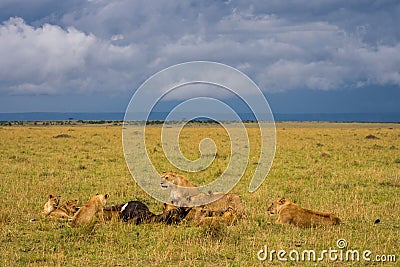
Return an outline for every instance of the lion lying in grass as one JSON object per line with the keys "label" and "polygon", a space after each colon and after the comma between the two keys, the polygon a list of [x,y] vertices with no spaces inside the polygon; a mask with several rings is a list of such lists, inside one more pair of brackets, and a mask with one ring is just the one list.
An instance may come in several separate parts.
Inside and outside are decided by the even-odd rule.
{"label": "lion lying in grass", "polygon": [[[166,172],[162,174],[161,187],[165,189],[170,187],[171,191],[170,198],[170,203],[164,204],[164,212],[175,209],[178,207],[193,206],[185,218],[186,220],[195,222],[198,224],[206,224],[217,221],[225,222],[231,224],[241,218],[245,217],[243,204],[239,195],[230,193],[226,194],[222,193],[212,193],[206,194],[202,193],[182,175],[171,172]],[[195,206],[199,203],[208,203],[199,206]],[[177,186],[188,187],[186,188],[180,188]]]}
{"label": "lion lying in grass", "polygon": [[278,214],[278,218],[274,224],[288,224],[297,226],[302,227],[314,227],[322,225],[335,225],[340,223],[340,219],[332,213],[319,212],[301,208],[296,204],[288,200],[283,197],[279,197],[272,202],[269,206],[267,210],[269,215],[273,215]]}
{"label": "lion lying in grass", "polygon": [[75,214],[79,209],[78,204],[78,200],[68,200],[62,205],[58,207],[53,211],[49,214],[49,217],[55,218],[66,219],[72,219]]}
{"label": "lion lying in grass", "polygon": [[61,198],[62,197],[57,195],[51,194],[50,193],[48,201],[45,203],[43,212],[41,214],[44,216],[48,215],[55,210],[56,210],[59,205]]}
{"label": "lion lying in grass", "polygon": [[[74,215],[79,209],[78,204],[78,200],[69,200],[64,203],[60,205],[61,196],[50,194],[49,197],[48,201],[44,204],[44,209],[41,213],[42,216],[44,216],[48,217],[52,219],[72,219]],[[30,222],[36,221],[36,219],[31,219]]]}

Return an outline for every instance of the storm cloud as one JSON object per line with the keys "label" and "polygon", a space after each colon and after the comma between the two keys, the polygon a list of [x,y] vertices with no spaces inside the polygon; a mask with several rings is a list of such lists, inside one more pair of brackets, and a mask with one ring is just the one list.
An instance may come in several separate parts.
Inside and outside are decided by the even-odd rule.
{"label": "storm cloud", "polygon": [[0,92],[11,94],[51,94],[107,92],[116,94],[133,90],[152,74],[170,65],[193,60],[207,60],[220,62],[238,68],[254,80],[264,92],[279,92],[299,89],[332,90],[370,86],[400,86],[400,34],[398,30],[400,9],[399,1],[323,1],[267,1],[104,1],[100,0],[82,1],[66,1],[62,4],[44,0],[35,2],[17,1],[0,1],[0,58]]}

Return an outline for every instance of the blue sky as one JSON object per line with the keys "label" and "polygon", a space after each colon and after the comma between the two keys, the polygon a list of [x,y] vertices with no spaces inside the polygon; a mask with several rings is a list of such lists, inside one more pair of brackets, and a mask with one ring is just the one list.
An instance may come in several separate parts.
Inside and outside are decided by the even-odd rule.
{"label": "blue sky", "polygon": [[[351,112],[400,112],[400,9],[400,1],[381,0],[373,1],[368,0],[350,1],[341,0],[241,1],[139,1],[74,0],[64,1],[42,0],[31,1],[15,0],[0,0],[0,112],[120,112],[124,111],[133,93],[151,75],[169,66],[187,61],[200,60],[216,61],[235,67],[253,79],[266,96],[273,111],[278,113]],[[165,102],[190,98],[190,94],[180,97],[175,94],[176,99],[167,98]]]}

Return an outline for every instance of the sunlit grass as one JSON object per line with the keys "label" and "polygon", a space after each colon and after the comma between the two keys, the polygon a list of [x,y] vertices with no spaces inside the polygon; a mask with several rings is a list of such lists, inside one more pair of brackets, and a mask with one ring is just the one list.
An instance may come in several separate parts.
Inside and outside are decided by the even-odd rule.
{"label": "sunlit grass", "polygon": [[[83,203],[98,192],[111,194],[109,205],[138,199],[146,203],[153,212],[160,213],[163,205],[147,195],[134,182],[125,163],[122,147],[120,127],[0,127],[0,134],[0,238],[1,266],[29,265],[34,266],[58,265],[65,266],[180,266],[258,266],[257,252],[266,244],[271,250],[312,249],[321,250],[335,247],[336,240],[343,238],[347,240],[351,249],[370,250],[375,254],[397,254],[399,263],[400,225],[399,217],[400,203],[400,124],[356,124],[282,123],[277,126],[277,145],[274,163],[267,178],[261,187],[254,193],[246,192],[257,163],[259,148],[259,131],[249,124],[250,152],[249,165],[242,179],[233,191],[243,197],[248,219],[228,227],[198,227],[186,222],[176,226],[156,225],[128,225],[113,221],[103,226],[97,225],[76,229],[69,228],[66,223],[40,218],[39,214],[50,192],[63,195],[63,200],[76,199]],[[197,185],[213,180],[225,169],[230,157],[229,153],[230,147],[225,130],[217,125],[184,127],[180,140],[182,152],[189,160],[197,159],[200,155],[198,144],[204,138],[212,138],[218,147],[216,158],[210,168],[199,173],[186,173],[187,177]],[[345,222],[337,227],[309,229],[300,229],[288,226],[273,225],[274,218],[266,217],[265,212],[268,201],[283,195],[304,207],[324,211],[332,211]],[[158,171],[178,171],[165,160],[160,144],[160,127],[147,128],[148,152]],[[337,266],[337,263],[323,261],[320,266]],[[67,138],[53,138],[60,134],[69,134]],[[379,139],[365,139],[370,134],[375,135]],[[341,266],[352,266],[353,262],[343,262]],[[380,219],[380,224],[374,224],[376,219]],[[385,266],[396,266],[387,262]],[[273,264],[282,265],[275,260]]]}

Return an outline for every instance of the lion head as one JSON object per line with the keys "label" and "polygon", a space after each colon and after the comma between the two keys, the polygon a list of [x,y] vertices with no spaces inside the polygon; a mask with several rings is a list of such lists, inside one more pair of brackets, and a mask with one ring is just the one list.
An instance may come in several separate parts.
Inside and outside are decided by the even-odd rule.
{"label": "lion head", "polygon": [[48,203],[52,206],[56,208],[57,206],[58,208],[61,198],[61,196],[54,195],[50,194],[49,197]]}
{"label": "lion head", "polygon": [[44,212],[43,210],[42,214],[47,215],[56,209],[59,205],[61,198],[61,196],[53,195],[55,194],[50,194],[49,197],[48,201],[45,203],[44,208]]}
{"label": "lion head", "polygon": [[187,178],[182,175],[172,172],[163,172],[163,174],[161,176],[161,181],[160,186],[164,189],[166,189],[170,187],[174,187],[178,186],[183,187],[194,187],[194,185],[187,180]]}
{"label": "lion head", "polygon": [[169,204],[173,204],[174,206],[187,207],[194,206],[190,204],[190,198],[199,194],[200,194],[200,191],[182,175],[177,174],[173,172],[164,172],[161,177],[160,185],[162,189],[170,188],[171,192],[170,193]]}
{"label": "lion head", "polygon": [[283,197],[279,197],[273,201],[268,207],[267,209],[267,213],[270,215],[274,215],[277,214],[279,208],[287,202],[285,198]]}

